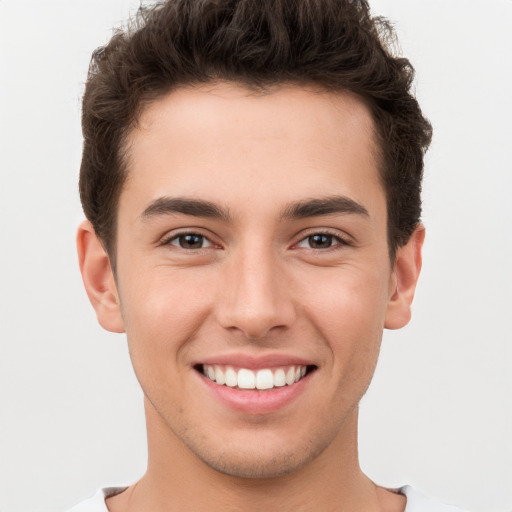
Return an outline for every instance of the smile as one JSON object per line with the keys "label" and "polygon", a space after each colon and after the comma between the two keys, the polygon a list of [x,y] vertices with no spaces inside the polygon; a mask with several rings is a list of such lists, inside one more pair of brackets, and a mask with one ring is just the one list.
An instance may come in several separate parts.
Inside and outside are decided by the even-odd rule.
{"label": "smile", "polygon": [[271,369],[265,368],[254,370],[243,368],[236,369],[230,366],[210,365],[205,364],[200,368],[203,374],[218,385],[247,390],[253,389],[262,390],[268,390],[279,387],[290,386],[300,381],[308,372],[308,366],[300,365],[285,366]]}

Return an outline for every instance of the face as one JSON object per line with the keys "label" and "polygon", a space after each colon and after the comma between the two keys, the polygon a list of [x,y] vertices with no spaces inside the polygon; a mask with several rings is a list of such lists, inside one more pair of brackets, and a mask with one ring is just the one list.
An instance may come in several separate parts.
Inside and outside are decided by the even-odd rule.
{"label": "face", "polygon": [[286,87],[261,95],[227,83],[178,90],[148,106],[129,141],[129,176],[120,198],[118,217],[116,296],[120,303],[122,329],[126,330],[133,366],[145,394],[149,423],[158,423],[161,439],[183,444],[192,456],[225,474],[266,478],[293,472],[321,456],[328,456],[349,438],[355,443],[354,419],[358,403],[373,376],[384,326],[394,321],[398,279],[388,256],[385,194],[379,180],[373,144],[373,124],[367,108],[355,96]]}

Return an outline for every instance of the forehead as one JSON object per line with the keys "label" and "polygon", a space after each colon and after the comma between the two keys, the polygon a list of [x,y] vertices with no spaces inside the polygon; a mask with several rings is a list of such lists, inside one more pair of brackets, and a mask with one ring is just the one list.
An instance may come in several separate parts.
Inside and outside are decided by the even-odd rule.
{"label": "forehead", "polygon": [[136,196],[136,208],[140,211],[151,201],[160,196],[198,196],[214,202],[229,201],[242,206],[267,199],[279,202],[290,202],[308,197],[345,194],[357,200],[366,193],[369,182],[375,184],[381,193],[374,139],[374,124],[367,106],[354,94],[293,86],[283,86],[263,92],[255,92],[231,83],[217,83],[179,89],[153,102],[143,111],[137,127],[131,132],[128,142],[128,178],[121,196],[121,207],[127,195]]}

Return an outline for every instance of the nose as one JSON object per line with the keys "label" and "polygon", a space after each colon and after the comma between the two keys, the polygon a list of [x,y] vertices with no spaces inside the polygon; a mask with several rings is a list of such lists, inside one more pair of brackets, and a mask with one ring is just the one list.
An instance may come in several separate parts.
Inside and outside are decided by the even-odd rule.
{"label": "nose", "polygon": [[245,251],[234,259],[226,269],[221,294],[221,299],[217,305],[218,317],[219,322],[225,329],[242,332],[246,338],[253,340],[261,340],[273,331],[285,329],[291,325],[295,317],[295,311],[291,297],[290,287],[282,267],[278,265],[275,257],[262,251]]}

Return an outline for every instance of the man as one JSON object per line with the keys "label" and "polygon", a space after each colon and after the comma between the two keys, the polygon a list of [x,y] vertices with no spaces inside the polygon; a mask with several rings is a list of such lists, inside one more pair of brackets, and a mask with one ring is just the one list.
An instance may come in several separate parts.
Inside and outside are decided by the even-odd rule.
{"label": "man", "polygon": [[391,31],[383,20],[371,19],[367,3],[338,0],[171,0],[141,12],[136,24],[94,54],[83,103],[84,150],[79,183],[86,219],[78,231],[78,251],[85,288],[103,328],[126,333],[134,369],[144,392],[148,440],[148,469],[142,480],[127,488],[108,488],[73,510],[148,511],[254,511],[269,510],[397,512],[452,511],[456,509],[425,499],[408,487],[393,491],[375,485],[359,468],[357,449],[358,405],[370,382],[377,361],[383,329],[397,329],[407,324],[420,268],[424,230],[420,222],[423,159],[432,131],[410,91],[413,71],[407,60],[393,56],[384,43]]}

